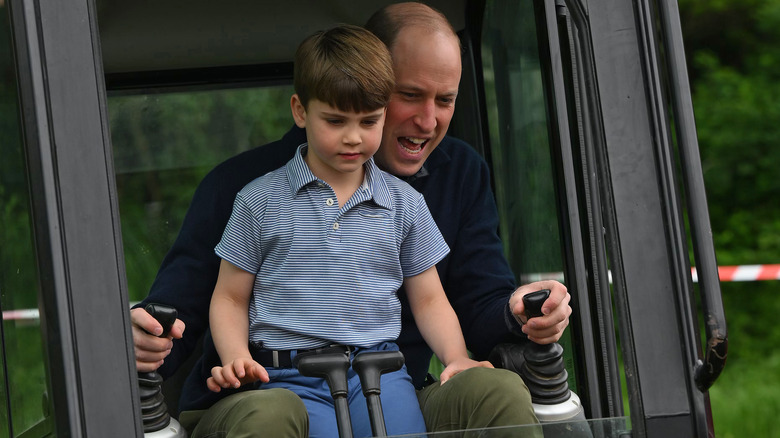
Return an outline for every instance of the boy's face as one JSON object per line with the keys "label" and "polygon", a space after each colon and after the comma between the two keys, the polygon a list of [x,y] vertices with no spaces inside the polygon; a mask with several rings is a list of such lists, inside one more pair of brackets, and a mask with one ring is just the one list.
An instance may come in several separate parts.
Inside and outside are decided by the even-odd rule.
{"label": "boy's face", "polygon": [[291,106],[296,125],[305,129],[309,148],[305,159],[312,172],[318,177],[327,181],[329,177],[341,178],[345,173],[362,172],[362,166],[377,150],[381,142],[386,108],[361,113],[342,111],[316,99],[309,100],[308,109],[304,108],[297,95],[291,98]]}

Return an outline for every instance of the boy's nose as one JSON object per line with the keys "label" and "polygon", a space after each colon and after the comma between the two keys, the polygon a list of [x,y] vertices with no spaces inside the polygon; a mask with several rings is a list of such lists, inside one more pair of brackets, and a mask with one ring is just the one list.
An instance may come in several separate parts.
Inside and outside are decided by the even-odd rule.
{"label": "boy's nose", "polygon": [[347,129],[344,134],[343,140],[344,144],[353,145],[359,145],[362,141],[360,133],[358,129]]}

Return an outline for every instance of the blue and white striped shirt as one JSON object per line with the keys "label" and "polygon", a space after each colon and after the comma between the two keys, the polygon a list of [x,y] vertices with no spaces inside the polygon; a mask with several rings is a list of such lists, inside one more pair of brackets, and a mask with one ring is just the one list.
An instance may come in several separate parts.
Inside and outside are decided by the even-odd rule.
{"label": "blue and white striped shirt", "polygon": [[446,256],[449,249],[432,218],[422,195],[404,182],[380,170],[371,158],[364,166],[366,171],[363,184],[341,209],[331,186],[313,176],[303,159],[307,147],[303,143],[287,165],[252,181],[237,194],[232,215],[215,250],[218,256],[240,268],[256,274],[249,311],[250,341],[260,342],[268,349],[301,349],[318,347],[332,343],[366,347],[398,338],[401,326],[401,306],[396,294],[404,278],[422,273]]}

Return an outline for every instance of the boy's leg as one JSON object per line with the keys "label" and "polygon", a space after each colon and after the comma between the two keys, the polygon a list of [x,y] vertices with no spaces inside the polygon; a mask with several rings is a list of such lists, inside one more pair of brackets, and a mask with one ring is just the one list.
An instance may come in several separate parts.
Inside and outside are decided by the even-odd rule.
{"label": "boy's leg", "polygon": [[[529,424],[538,424],[531,402],[530,393],[519,375],[508,370],[483,368],[472,368],[458,374],[442,385],[436,382],[419,391],[418,398],[428,430],[434,432]],[[542,437],[541,426],[525,428],[522,435],[515,431],[512,436],[535,437]]]}
{"label": "boy's leg", "polygon": [[190,438],[240,438],[266,436],[308,437],[309,433],[306,408],[300,398],[291,391],[280,389],[254,390],[245,391],[224,398],[207,410],[199,411],[185,411],[180,414],[179,420],[184,428],[190,432]]}
{"label": "boy's leg", "polygon": [[[385,423],[388,435],[421,434],[426,432],[424,420],[419,405],[415,389],[404,365],[400,370],[382,375],[380,381],[380,396]],[[372,436],[372,432],[366,399],[363,395],[359,379],[354,371],[350,370],[350,412],[355,436]]]}
{"label": "boy's leg", "polygon": [[[308,436],[314,438],[328,438],[338,436],[338,427],[335,414],[334,402],[328,384],[324,378],[303,376],[294,368],[267,368],[271,382],[263,384],[261,388],[284,388],[296,394],[302,402],[305,409],[304,414],[308,413]],[[262,436],[285,436],[272,434],[262,434]],[[261,393],[270,389],[261,389]]]}

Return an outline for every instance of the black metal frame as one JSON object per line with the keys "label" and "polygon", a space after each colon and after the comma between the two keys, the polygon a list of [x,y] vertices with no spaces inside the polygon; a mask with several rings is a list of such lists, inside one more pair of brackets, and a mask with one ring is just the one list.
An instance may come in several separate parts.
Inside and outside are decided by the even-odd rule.
{"label": "black metal frame", "polygon": [[[113,170],[106,112],[106,99],[94,5],[90,0],[55,1],[10,0],[8,4],[11,15],[19,82],[21,110],[31,192],[33,224],[41,285],[41,321],[45,334],[51,390],[58,436],[140,436],[140,411],[130,330],[129,315]],[[132,412],[136,415],[116,415],[121,412]]]}

